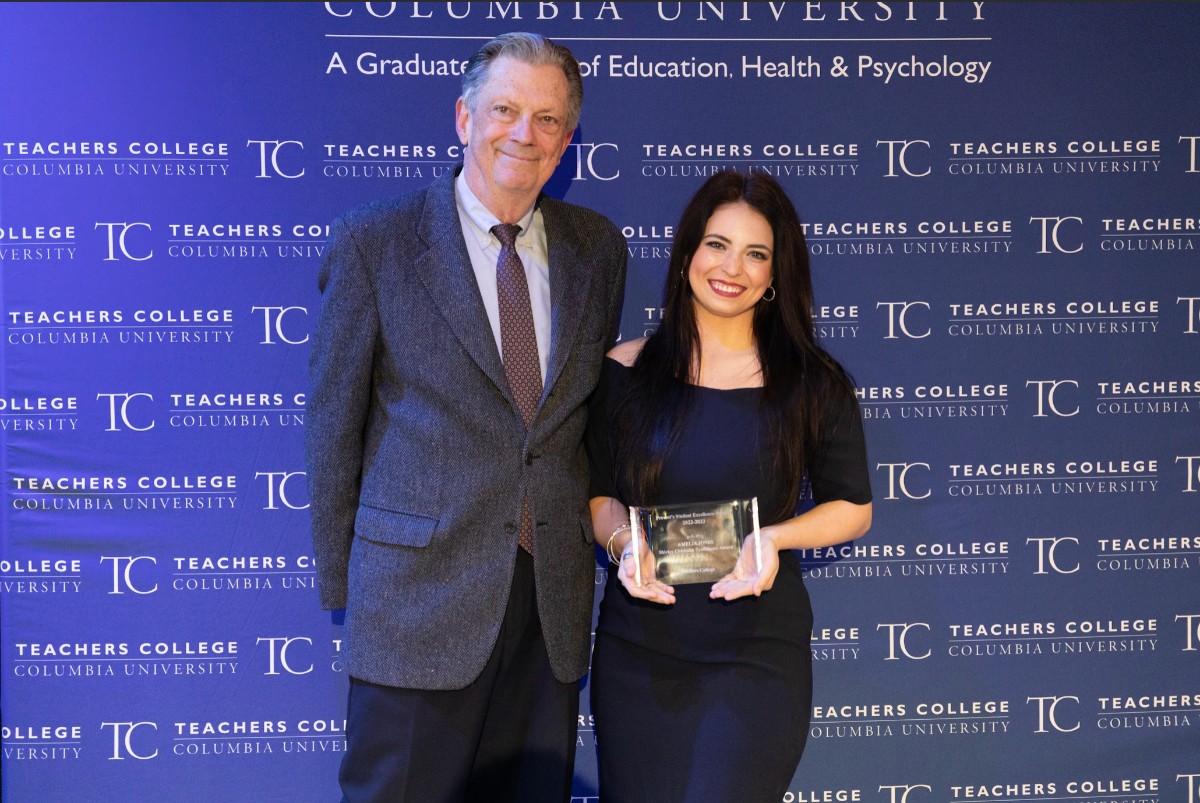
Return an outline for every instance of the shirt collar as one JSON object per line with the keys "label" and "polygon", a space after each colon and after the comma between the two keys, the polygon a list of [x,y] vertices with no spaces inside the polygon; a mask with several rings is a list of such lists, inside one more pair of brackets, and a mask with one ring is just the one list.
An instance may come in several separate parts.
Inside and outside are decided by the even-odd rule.
{"label": "shirt collar", "polygon": [[[468,186],[463,169],[456,178],[456,201],[460,211],[471,224],[472,234],[482,248],[486,248],[497,241],[490,229],[501,222],[477,197]],[[530,235],[532,220],[537,207],[535,203],[516,223],[522,228],[516,242],[521,243]]]}

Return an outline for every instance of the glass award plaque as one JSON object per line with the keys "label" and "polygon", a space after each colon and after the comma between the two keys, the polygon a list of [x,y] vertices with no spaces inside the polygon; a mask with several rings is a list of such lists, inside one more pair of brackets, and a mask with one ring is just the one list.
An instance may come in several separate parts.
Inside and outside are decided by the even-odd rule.
{"label": "glass award plaque", "polygon": [[[756,564],[761,567],[761,554],[758,542],[758,513],[757,498],[752,499],[631,508],[631,525],[635,547],[643,537],[655,558],[655,578],[669,585],[696,583],[715,583],[734,569],[746,538],[754,538]],[[638,564],[636,581],[640,584],[644,581]]]}

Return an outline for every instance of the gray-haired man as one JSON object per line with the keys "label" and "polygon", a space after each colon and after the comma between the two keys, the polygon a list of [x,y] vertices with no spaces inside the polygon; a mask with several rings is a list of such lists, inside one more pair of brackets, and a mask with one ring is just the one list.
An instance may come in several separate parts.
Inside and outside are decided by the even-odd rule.
{"label": "gray-haired man", "polygon": [[621,233],[602,215],[540,195],[578,124],[582,95],[578,66],[568,50],[534,34],[507,34],[489,42],[470,60],[456,108],[456,130],[465,147],[462,169],[416,193],[355,210],[336,222],[320,277],[322,307],[313,349],[305,438],[322,606],[347,610],[348,746],[340,777],[346,801],[555,800],[570,796],[578,701],[577,682],[587,668],[594,566],[583,435],[587,400],[619,323],[627,257]]}

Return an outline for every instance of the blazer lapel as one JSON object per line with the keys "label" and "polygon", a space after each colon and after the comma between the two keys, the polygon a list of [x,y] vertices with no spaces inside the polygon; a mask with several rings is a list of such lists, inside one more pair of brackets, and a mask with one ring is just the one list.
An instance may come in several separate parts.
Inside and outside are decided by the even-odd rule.
{"label": "blazer lapel", "polygon": [[541,206],[547,237],[552,312],[550,353],[542,401],[546,399],[562,372],[575,347],[586,311],[585,306],[595,274],[588,256],[580,253],[580,243],[558,205],[551,199],[544,198]]}
{"label": "blazer lapel", "polygon": [[515,407],[472,267],[463,236],[454,196],[454,174],[430,186],[417,232],[428,249],[414,260],[414,267],[422,282],[460,343],[488,378]]}

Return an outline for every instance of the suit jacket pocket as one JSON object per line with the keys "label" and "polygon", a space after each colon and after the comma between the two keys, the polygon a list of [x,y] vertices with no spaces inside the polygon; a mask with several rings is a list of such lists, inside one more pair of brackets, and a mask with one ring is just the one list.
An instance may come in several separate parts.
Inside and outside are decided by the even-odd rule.
{"label": "suit jacket pocket", "polygon": [[592,519],[589,510],[580,514],[579,521],[583,538],[586,543],[591,544],[595,542]]}
{"label": "suit jacket pocket", "polygon": [[372,541],[399,546],[424,547],[428,545],[438,523],[438,519],[424,515],[388,510],[363,504],[358,507],[355,523],[355,532],[358,536]]}

